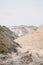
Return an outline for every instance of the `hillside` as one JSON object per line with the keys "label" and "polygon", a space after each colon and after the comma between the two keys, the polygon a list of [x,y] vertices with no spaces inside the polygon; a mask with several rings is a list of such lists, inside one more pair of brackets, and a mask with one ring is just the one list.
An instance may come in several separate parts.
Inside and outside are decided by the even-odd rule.
{"label": "hillside", "polygon": [[[8,28],[7,30],[6,27],[0,26],[0,53],[8,52],[15,51],[16,52],[18,50],[15,48],[19,46],[19,44],[15,42],[14,41],[12,38],[12,35],[10,34],[11,32]],[[9,30],[9,31],[8,32],[8,30]],[[10,36],[11,36],[11,37],[10,38]],[[10,33],[9,33],[9,32],[10,32]]]}
{"label": "hillside", "polygon": [[[43,27],[40,27],[36,30],[32,32],[26,33],[27,34],[20,37],[18,35],[18,39],[17,37],[15,38],[16,35],[14,34],[13,36],[13,32],[9,30],[6,26],[2,27],[4,26],[0,26],[0,65],[43,65]],[[17,38],[17,39],[16,40],[16,38]]]}
{"label": "hillside", "polygon": [[14,40],[20,44],[22,45],[20,46],[30,46],[38,48],[43,48],[43,27],[39,27],[37,30],[37,31],[30,33],[29,33],[24,36],[20,37],[18,39]]}

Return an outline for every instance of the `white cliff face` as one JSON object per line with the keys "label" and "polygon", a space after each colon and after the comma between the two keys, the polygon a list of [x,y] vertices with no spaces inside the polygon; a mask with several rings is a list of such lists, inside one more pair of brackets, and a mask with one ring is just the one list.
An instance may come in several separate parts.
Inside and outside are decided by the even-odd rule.
{"label": "white cliff face", "polygon": [[28,33],[29,31],[29,33],[32,32],[36,31],[37,29],[37,27],[33,26],[26,26],[20,25],[22,26],[13,26],[8,28],[15,33],[15,35],[19,36],[17,37],[22,36]]}

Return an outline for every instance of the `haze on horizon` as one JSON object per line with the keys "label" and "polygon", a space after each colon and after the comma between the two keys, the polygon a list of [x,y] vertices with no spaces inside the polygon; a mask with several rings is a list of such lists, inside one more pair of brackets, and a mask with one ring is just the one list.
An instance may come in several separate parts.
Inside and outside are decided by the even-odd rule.
{"label": "haze on horizon", "polygon": [[0,25],[4,25],[8,26],[13,25],[34,25],[38,26],[42,24],[43,24],[43,0],[0,0]]}

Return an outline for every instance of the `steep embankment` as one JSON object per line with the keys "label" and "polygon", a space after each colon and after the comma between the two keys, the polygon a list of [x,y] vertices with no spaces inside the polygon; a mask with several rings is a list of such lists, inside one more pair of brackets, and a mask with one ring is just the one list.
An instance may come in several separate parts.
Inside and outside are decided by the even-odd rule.
{"label": "steep embankment", "polygon": [[[14,40],[12,38],[13,36],[10,34],[11,32],[9,29],[6,29],[5,27],[0,26],[0,53],[8,52],[8,53],[12,51],[15,51],[16,52],[17,50],[16,47],[18,47],[19,45],[18,43],[14,42]],[[8,31],[10,31],[8,32]],[[10,33],[9,32],[10,32]],[[11,37],[10,37],[11,36]]]}

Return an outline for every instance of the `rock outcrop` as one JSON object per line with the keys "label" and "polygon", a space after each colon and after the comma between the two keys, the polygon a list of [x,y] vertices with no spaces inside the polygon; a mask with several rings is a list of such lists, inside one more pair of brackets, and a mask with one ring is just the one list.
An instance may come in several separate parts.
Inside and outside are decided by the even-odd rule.
{"label": "rock outcrop", "polygon": [[[13,51],[17,52],[15,51],[17,51],[16,48],[17,46],[18,48],[19,44],[15,42],[14,41],[12,38],[12,34],[10,38],[10,35],[11,31],[10,30],[5,27],[0,26],[0,53],[2,53],[7,52],[5,53]],[[10,31],[10,33],[8,32]]]}
{"label": "rock outcrop", "polygon": [[13,39],[13,40],[17,38],[17,37],[8,27],[4,26],[1,27],[0,25],[1,30],[2,28],[3,30],[3,31],[6,35],[7,36],[12,39]]}
{"label": "rock outcrop", "polygon": [[[41,49],[35,49],[37,50],[33,49],[35,50],[30,50],[26,52],[22,53],[18,55],[15,55],[15,53],[5,55],[1,54],[0,57],[0,65],[43,65],[43,54],[42,51],[43,53],[43,49],[39,50]],[[42,54],[41,54],[41,53],[42,53]]]}

